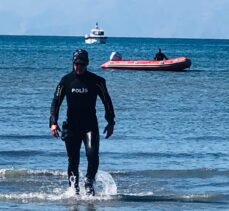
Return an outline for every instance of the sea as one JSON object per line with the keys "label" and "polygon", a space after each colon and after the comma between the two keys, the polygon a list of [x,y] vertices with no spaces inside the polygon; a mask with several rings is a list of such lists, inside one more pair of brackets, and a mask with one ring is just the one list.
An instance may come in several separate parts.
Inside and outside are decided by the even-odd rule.
{"label": "sea", "polygon": [[[186,210],[229,210],[229,40],[207,39],[173,39],[151,38],[127,38],[109,37],[106,44],[96,45],[85,44],[83,37],[45,36],[0,36],[0,210],[44,210],[48,211],[77,210],[81,211],[108,210],[169,210],[173,211]],[[77,48],[82,48],[88,51],[90,62],[88,70],[106,79],[106,84],[113,102],[116,116],[116,121],[114,133],[109,139],[105,139],[104,128],[107,124],[104,117],[104,108],[101,100],[97,98],[97,113],[100,131],[100,165],[96,178],[95,189],[96,193],[95,197],[85,195],[84,188],[84,178],[87,166],[84,145],[81,149],[80,172],[80,196],[75,196],[73,187],[68,187],[67,174],[67,158],[64,142],[59,138],[52,138],[49,127],[50,105],[57,84],[63,76],[72,70],[72,54]],[[123,59],[152,59],[159,48],[170,58],[185,56],[191,59],[192,65],[188,70],[178,72],[158,71],[103,70],[99,66],[108,60],[112,52],[119,52]],[[60,126],[66,117],[66,102],[64,101],[60,110],[59,122]]]}

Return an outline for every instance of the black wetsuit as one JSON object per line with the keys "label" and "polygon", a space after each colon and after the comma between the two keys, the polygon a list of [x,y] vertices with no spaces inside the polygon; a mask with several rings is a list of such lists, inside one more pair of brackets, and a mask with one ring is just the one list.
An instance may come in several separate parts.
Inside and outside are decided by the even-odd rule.
{"label": "black wetsuit", "polygon": [[54,94],[51,106],[50,126],[53,124],[57,124],[60,106],[65,96],[67,101],[67,120],[62,129],[62,138],[65,142],[69,162],[68,165],[68,177],[72,176],[72,172],[76,177],[77,182],[78,180],[78,171],[80,156],[80,149],[82,141],[84,142],[88,161],[88,165],[86,177],[93,180],[97,172],[99,163],[99,132],[96,114],[96,101],[98,94],[101,99],[105,108],[105,118],[109,124],[114,125],[114,111],[111,99],[107,91],[105,79],[86,70],[83,75],[79,75],[72,71],[72,72],[64,76],[59,83]]}
{"label": "black wetsuit", "polygon": [[161,61],[165,59],[166,61],[167,59],[167,58],[164,53],[159,52],[156,54],[154,59],[158,61]]}

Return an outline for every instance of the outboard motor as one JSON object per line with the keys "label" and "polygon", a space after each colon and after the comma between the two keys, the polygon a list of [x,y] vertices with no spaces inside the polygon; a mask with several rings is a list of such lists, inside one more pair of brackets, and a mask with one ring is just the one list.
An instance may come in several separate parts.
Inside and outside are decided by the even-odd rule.
{"label": "outboard motor", "polygon": [[122,55],[120,53],[116,52],[112,52],[110,56],[110,61],[117,61],[122,60]]}

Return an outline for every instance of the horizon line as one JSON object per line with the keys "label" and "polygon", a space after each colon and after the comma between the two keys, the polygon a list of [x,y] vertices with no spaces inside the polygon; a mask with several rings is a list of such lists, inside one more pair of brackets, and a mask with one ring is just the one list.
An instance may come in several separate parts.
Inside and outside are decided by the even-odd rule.
{"label": "horizon line", "polygon": [[[144,39],[181,39],[198,40],[229,40],[229,38],[210,38],[212,37],[206,38],[197,38],[179,37],[140,37],[132,36],[134,37],[122,36],[111,36],[107,38],[126,38],[139,39],[137,38]],[[11,34],[0,34],[0,37],[6,36],[28,37],[64,37],[75,38],[73,37],[80,38],[84,38],[84,36],[74,35],[42,35],[27,35]]]}

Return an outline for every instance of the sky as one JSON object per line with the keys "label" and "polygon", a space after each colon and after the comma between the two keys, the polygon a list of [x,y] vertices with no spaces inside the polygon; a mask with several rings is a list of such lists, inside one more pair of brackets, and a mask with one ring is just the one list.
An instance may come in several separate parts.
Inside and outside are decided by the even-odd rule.
{"label": "sky", "polygon": [[84,36],[87,32],[88,34],[98,21],[100,28],[105,29],[105,34],[110,37],[139,37],[162,38],[198,38],[229,39],[229,0],[0,0],[0,35],[44,35],[67,36]]}

